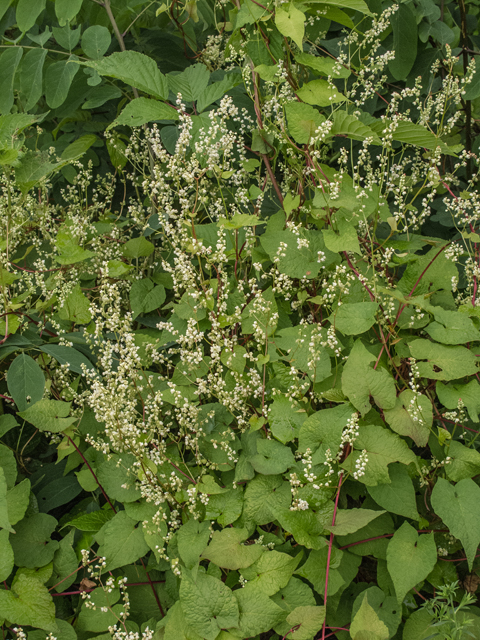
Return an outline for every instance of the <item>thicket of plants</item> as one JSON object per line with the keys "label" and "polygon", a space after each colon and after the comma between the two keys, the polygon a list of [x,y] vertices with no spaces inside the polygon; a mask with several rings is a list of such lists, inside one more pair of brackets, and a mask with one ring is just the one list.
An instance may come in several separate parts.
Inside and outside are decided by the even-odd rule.
{"label": "thicket of plants", "polygon": [[474,61],[480,46],[477,2],[349,0],[152,0],[0,0],[0,584],[2,639],[57,640],[259,640],[480,638],[480,614],[475,595],[480,579],[480,453],[477,449],[480,403],[480,195],[478,191],[480,76]]}

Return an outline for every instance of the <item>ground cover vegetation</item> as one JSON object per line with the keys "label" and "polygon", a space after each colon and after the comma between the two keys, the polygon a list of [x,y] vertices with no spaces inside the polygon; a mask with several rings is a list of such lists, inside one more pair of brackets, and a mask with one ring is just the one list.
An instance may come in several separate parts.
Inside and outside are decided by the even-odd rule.
{"label": "ground cover vegetation", "polygon": [[475,593],[480,582],[480,454],[478,447],[480,400],[480,195],[478,191],[480,92],[478,2],[418,0],[396,4],[379,0],[186,0],[0,0],[0,313],[0,619],[3,639],[115,640],[369,639],[480,638],[480,614]]}

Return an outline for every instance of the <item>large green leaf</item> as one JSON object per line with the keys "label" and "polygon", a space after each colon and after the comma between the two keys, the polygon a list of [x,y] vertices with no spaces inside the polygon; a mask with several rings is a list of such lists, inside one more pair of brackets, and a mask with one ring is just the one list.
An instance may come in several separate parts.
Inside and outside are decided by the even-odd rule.
{"label": "large green leaf", "polygon": [[74,62],[77,60],[76,56],[72,56],[67,60],[61,60],[50,65],[46,71],[45,80],[45,96],[48,106],[53,109],[57,108],[63,104],[67,97],[73,80],[79,70],[79,66]]}
{"label": "large green leaf", "polygon": [[58,362],[63,365],[67,365],[69,370],[74,372],[80,375],[84,375],[84,369],[89,370],[93,369],[93,366],[89,359],[79,351],[73,347],[50,344],[41,346],[41,350],[54,358]]}
{"label": "large green leaf", "polygon": [[368,492],[375,501],[379,505],[390,512],[419,521],[419,515],[417,511],[414,485],[405,465],[398,463],[389,465],[389,471],[390,483],[374,485],[368,487]]}
{"label": "large green leaf", "polygon": [[277,28],[282,35],[290,37],[302,51],[303,46],[303,40],[305,32],[305,22],[306,18],[305,14],[296,7],[293,1],[288,4],[284,4],[278,7],[275,12],[275,23]]}
{"label": "large green leaf", "polygon": [[406,442],[390,431],[379,426],[369,425],[360,427],[359,435],[354,444],[355,451],[350,455],[342,466],[352,474],[355,470],[355,464],[360,454],[360,450],[366,450],[367,462],[364,475],[360,477],[360,481],[369,486],[391,482],[388,471],[388,465],[392,462],[400,462],[407,465],[416,461],[415,455]]}
{"label": "large green leaf", "polygon": [[285,108],[285,113],[287,120],[289,133],[297,143],[303,144],[307,144],[314,135],[319,126],[325,121],[325,117],[316,109],[312,106],[304,103],[291,101],[286,103]]}
{"label": "large green leaf", "polygon": [[80,10],[83,0],[55,0],[55,12],[59,22],[60,26],[64,26],[68,22],[74,19]]}
{"label": "large green leaf", "polygon": [[223,568],[232,569],[243,569],[253,564],[262,554],[264,550],[261,545],[250,545],[246,546],[242,544],[249,536],[247,529],[228,528],[214,532],[210,543],[206,550],[202,553],[202,557],[206,558],[215,564]]}
{"label": "large green leaf", "polygon": [[455,440],[450,443],[448,450],[448,455],[451,459],[446,466],[446,471],[448,479],[454,482],[473,477],[480,473],[480,453],[474,447],[470,448]]}
{"label": "large green leaf", "polygon": [[72,529],[59,543],[59,547],[55,553],[53,560],[53,570],[50,584],[56,585],[57,594],[67,590],[73,583],[77,581],[76,571],[78,567],[78,561],[77,556],[72,546],[75,533]]}
{"label": "large green leaf", "polygon": [[151,58],[145,55],[135,51],[124,51],[120,52],[116,52],[107,57],[92,61],[82,63],[96,70],[99,75],[111,77],[118,79],[131,86],[135,87],[139,90],[151,96],[165,101],[168,97],[168,86],[166,78],[159,70],[155,61]]}
{"label": "large green leaf", "polygon": [[9,48],[2,53],[0,57],[0,86],[2,87],[2,91],[0,95],[0,114],[8,114],[13,106],[14,100],[13,88],[16,71],[22,57],[23,49],[15,46]]}
{"label": "large green leaf", "polygon": [[50,515],[42,513],[37,513],[20,521],[15,527],[15,533],[10,533],[10,542],[14,551],[15,563],[19,566],[30,568],[42,567],[51,562],[58,547],[59,543],[55,540],[51,540],[51,535],[57,524],[56,519]]}
{"label": "large green leaf", "polygon": [[[339,66],[335,59],[327,56],[318,56],[302,52],[300,52],[295,55],[295,60],[299,63],[314,69],[319,74],[327,77],[330,76],[334,78],[348,78],[351,74],[350,70],[341,65],[338,71],[337,67]],[[335,113],[334,119],[337,119],[338,114],[348,115],[345,112],[339,111]],[[354,116],[350,116],[353,120],[358,121]],[[350,20],[346,14],[344,14],[346,19]],[[289,104],[297,104],[295,103],[286,103]],[[344,116],[340,115],[340,119]]]}
{"label": "large green leaf", "polygon": [[235,636],[242,639],[255,637],[257,634],[269,632],[274,627],[285,619],[287,615],[286,611],[276,604],[265,594],[255,588],[248,588],[248,586],[242,589],[238,589],[233,592],[238,604],[240,616],[239,623],[239,631],[235,632]]}
{"label": "large green leaf", "polygon": [[26,478],[18,484],[13,487],[8,491],[6,496],[7,502],[9,521],[12,526],[21,520],[24,516],[30,501],[30,495],[31,485],[30,480]]}
{"label": "large green leaf", "polygon": [[28,625],[54,633],[57,629],[55,621],[55,606],[52,597],[45,586],[35,579],[21,574],[18,579],[14,581],[10,590],[0,589],[0,618],[7,619],[12,623],[18,625]]}
{"label": "large green leaf", "polygon": [[270,407],[269,416],[269,423],[271,432],[276,439],[285,444],[298,437],[300,429],[307,416],[304,409],[298,404],[289,400],[282,395],[274,400]]}
{"label": "large green leaf", "polygon": [[230,589],[220,580],[212,576],[199,572],[195,580],[188,571],[183,571],[180,586],[180,600],[187,623],[206,640],[215,640],[221,629],[227,629],[238,626],[239,618],[239,607],[234,595]]}
{"label": "large green leaf", "polygon": [[405,80],[413,66],[417,55],[417,21],[414,13],[408,4],[403,3],[398,5],[397,9],[391,18],[391,22],[393,29],[393,46],[395,54],[395,58],[389,62],[389,69],[396,80]]}
{"label": "large green leaf", "polygon": [[13,570],[14,566],[14,555],[13,550],[9,541],[9,533],[6,529],[0,530],[0,581],[5,581],[10,575]]}
{"label": "large green leaf", "polygon": [[42,370],[35,360],[24,353],[16,357],[10,366],[7,373],[7,383],[9,392],[15,403],[20,411],[24,411],[42,398],[45,386],[45,377]]}
{"label": "large green leaf", "polygon": [[349,509],[338,509],[336,515],[335,524],[325,527],[336,535],[346,535],[354,533],[367,525],[373,520],[382,515],[385,511],[367,509],[365,508],[353,508]]}
{"label": "large green leaf", "polygon": [[300,553],[293,557],[285,553],[281,553],[273,550],[264,552],[257,561],[249,567],[242,570],[243,577],[249,581],[249,585],[257,588],[263,593],[270,596],[276,593],[287,585],[289,580],[302,558],[302,554]]}
{"label": "large green leaf", "polygon": [[326,80],[321,79],[317,79],[304,84],[297,92],[298,97],[303,101],[311,105],[326,107],[336,103],[348,101],[346,97],[341,92],[337,90],[335,86]]}
{"label": "large green leaf", "polygon": [[464,314],[457,311],[446,310],[440,307],[434,307],[433,310],[435,321],[431,323],[426,327],[426,331],[433,340],[449,345],[457,345],[480,340],[480,332],[475,326],[472,320]]}
{"label": "large green leaf", "polygon": [[427,444],[433,420],[433,412],[432,403],[426,395],[415,393],[409,389],[405,389],[396,399],[395,406],[391,409],[384,411],[385,420],[395,432],[403,436],[408,436],[413,439],[416,444],[422,447]]}
{"label": "large green leaf", "polygon": [[438,478],[432,493],[431,502],[436,515],[440,517],[449,529],[451,534],[462,542],[468,562],[468,566],[471,571],[478,546],[480,542],[480,488],[472,479],[463,479],[454,486],[442,478]]}
{"label": "large green leaf", "polygon": [[388,571],[394,584],[398,602],[401,603],[408,592],[431,573],[437,561],[437,550],[433,533],[419,535],[415,529],[405,521],[402,526],[397,530],[389,543],[387,550],[387,563]]}
{"label": "large green leaf", "polygon": [[385,623],[381,620],[375,611],[370,605],[368,601],[368,594],[362,594],[362,602],[353,619],[350,628],[350,633],[352,640],[386,640],[390,637],[389,630]]}
{"label": "large green leaf", "polygon": [[121,125],[126,125],[132,127],[140,126],[150,122],[162,120],[177,120],[179,116],[178,112],[172,107],[163,102],[152,99],[142,97],[133,100],[126,106],[120,114],[106,129]]}
{"label": "large green leaf", "polygon": [[79,420],[75,417],[69,417],[71,403],[55,400],[43,399],[30,406],[26,410],[18,413],[18,415],[41,431],[48,431],[54,433],[59,433],[65,430],[74,423]]}
{"label": "large green leaf", "polygon": [[330,322],[340,331],[346,335],[357,335],[370,329],[374,324],[376,320],[375,315],[378,310],[378,304],[374,302],[359,302],[357,303],[349,303],[341,304],[329,318]]}
{"label": "large green leaf", "polygon": [[111,36],[109,31],[105,26],[97,25],[92,25],[85,30],[82,36],[81,43],[82,48],[86,56],[93,59],[97,59],[102,57],[105,54],[109,47],[111,42]]}
{"label": "large green leaf", "polygon": [[294,630],[290,635],[293,640],[309,640],[317,634],[322,628],[325,617],[325,606],[298,606],[287,616],[286,621]]}
{"label": "large green leaf", "polygon": [[[390,638],[394,636],[401,622],[402,616],[402,611],[395,597],[390,596],[386,596],[384,592],[379,587],[373,586],[361,592],[354,602],[352,610],[352,619],[355,619],[358,612],[362,605],[364,600],[368,598],[368,603],[380,620],[387,626]],[[364,619],[361,626],[365,625],[366,620]],[[360,621],[357,618],[357,623]]]}
{"label": "large green leaf", "polygon": [[363,141],[371,138],[372,144],[381,144],[381,141],[377,134],[368,126],[363,123],[354,116],[342,110],[334,112],[333,125],[330,131],[330,135],[338,135],[345,136],[351,139],[356,140]]}
{"label": "large green leaf", "polygon": [[475,356],[473,352],[465,347],[461,346],[446,346],[431,342],[425,339],[418,339],[409,342],[410,351],[413,357],[418,360],[417,365],[421,377],[437,380],[443,380],[447,381],[456,379],[475,374],[479,372],[478,364],[479,360]]}
{"label": "large green leaf", "polygon": [[191,519],[181,527],[177,533],[177,543],[180,556],[187,569],[194,569],[198,564],[201,555],[207,546],[210,538],[210,523],[207,521],[200,523],[197,520]]}
{"label": "large green leaf", "polygon": [[18,74],[21,93],[26,97],[25,111],[28,111],[33,108],[42,95],[43,91],[42,80],[43,82],[43,69],[45,60],[47,53],[46,49],[37,48],[33,48],[26,53],[21,62]]}
{"label": "large green leaf", "polygon": [[46,4],[46,0],[19,0],[16,11],[16,17],[17,25],[21,32],[25,33],[32,28],[41,12],[45,9]]}
{"label": "large green leaf", "polygon": [[444,154],[456,156],[455,152],[449,149],[447,145],[438,138],[430,131],[423,126],[409,121],[399,121],[393,125],[392,121],[387,119],[370,124],[370,127],[377,133],[380,138],[384,138],[387,135],[391,136],[394,140],[431,150],[435,150],[439,146]]}
{"label": "large green leaf", "polygon": [[125,512],[121,511],[116,514],[111,520],[107,522],[97,534],[98,539],[101,541],[98,553],[101,557],[105,557],[107,565],[106,569],[110,571],[135,562],[150,550],[144,539],[143,533],[141,528],[136,526],[136,522],[127,516]]}
{"label": "large green leaf", "polygon": [[205,65],[199,63],[188,67],[180,74],[168,74],[168,84],[171,91],[175,94],[181,93],[183,100],[189,102],[195,101],[203,96],[208,84],[210,73]]}
{"label": "large green leaf", "polygon": [[480,402],[480,385],[476,379],[473,379],[466,384],[444,384],[437,381],[436,388],[437,396],[439,400],[447,409],[452,410],[457,409],[460,398],[468,410],[470,418],[475,422],[479,422]]}

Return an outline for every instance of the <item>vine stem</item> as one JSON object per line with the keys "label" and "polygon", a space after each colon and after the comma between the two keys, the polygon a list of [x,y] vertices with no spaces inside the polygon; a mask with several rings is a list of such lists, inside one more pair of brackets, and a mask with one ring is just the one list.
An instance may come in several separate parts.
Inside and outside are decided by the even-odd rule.
{"label": "vine stem", "polygon": [[[333,545],[334,533],[331,531],[328,550],[326,569],[325,584],[324,596],[325,616],[322,628],[322,633],[321,640],[325,640],[326,626],[326,614],[327,596],[329,577],[329,572],[332,550]],[[342,484],[344,475],[344,471],[342,471],[339,477],[339,482],[336,496],[335,500],[334,509],[332,520],[332,528],[335,524],[336,516],[338,507],[338,503]]]}

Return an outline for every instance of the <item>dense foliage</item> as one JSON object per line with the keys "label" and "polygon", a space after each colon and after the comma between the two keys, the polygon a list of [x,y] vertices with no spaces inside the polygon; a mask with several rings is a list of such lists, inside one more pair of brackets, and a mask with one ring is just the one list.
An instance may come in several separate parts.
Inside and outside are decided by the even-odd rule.
{"label": "dense foliage", "polygon": [[185,0],[0,0],[0,293],[0,620],[4,639],[117,640],[369,639],[480,638],[480,609],[475,606],[480,572],[480,455],[477,444],[480,403],[480,195],[477,188],[480,106],[480,70],[475,69],[478,3],[415,0],[398,5],[380,0]]}

